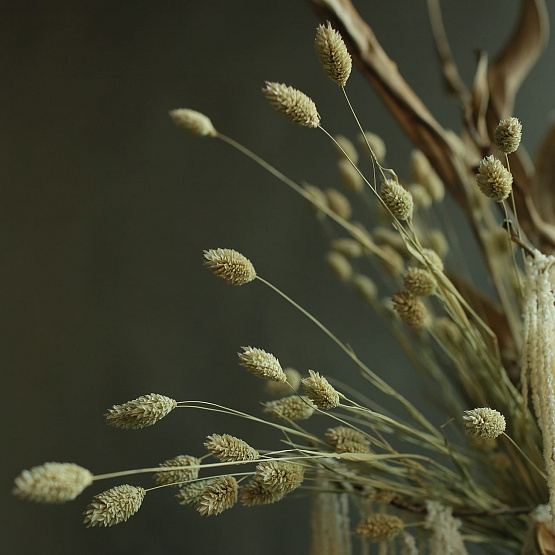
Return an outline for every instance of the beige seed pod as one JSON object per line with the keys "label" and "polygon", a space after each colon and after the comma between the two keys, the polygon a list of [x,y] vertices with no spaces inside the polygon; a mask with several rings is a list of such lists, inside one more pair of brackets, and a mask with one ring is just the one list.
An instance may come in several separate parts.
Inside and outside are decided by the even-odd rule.
{"label": "beige seed pod", "polygon": [[377,135],[369,131],[364,131],[364,134],[358,134],[358,141],[360,146],[369,157],[372,158],[367,146],[366,141],[367,141],[371,148],[378,162],[381,164],[384,162],[386,154],[386,146],[384,141]]}
{"label": "beige seed pod", "polygon": [[384,505],[388,505],[390,503],[395,499],[396,495],[393,491],[385,489],[376,489],[373,493],[372,500],[377,503]]}
{"label": "beige seed pod", "polygon": [[355,533],[358,536],[363,537],[375,542],[388,541],[396,537],[404,528],[404,524],[401,519],[393,515],[377,513],[368,517],[357,526]]}
{"label": "beige seed pod", "polygon": [[214,479],[210,478],[205,480],[197,481],[193,482],[182,488],[180,490],[176,496],[180,504],[195,508],[201,500],[203,493],[207,487]]}
{"label": "beige seed pod", "polygon": [[345,187],[357,193],[363,192],[364,188],[364,179],[348,160],[340,160],[338,163],[338,169],[340,177]]}
{"label": "beige seed pod", "polygon": [[338,135],[334,137],[336,150],[340,161],[346,161],[352,167],[347,158],[348,157],[352,162],[356,164],[359,158],[357,151],[353,143],[346,137],[342,135]]}
{"label": "beige seed pod", "polygon": [[413,267],[408,267],[405,273],[404,280],[404,287],[406,291],[415,296],[426,296],[431,295],[435,292],[437,284],[435,277],[426,269]]}
{"label": "beige seed pod", "polygon": [[328,442],[335,452],[340,453],[370,453],[370,443],[364,434],[351,428],[344,426],[337,426],[339,427],[329,428],[325,434]]}
{"label": "beige seed pod", "polygon": [[350,75],[352,67],[352,59],[339,32],[332,28],[331,23],[327,21],[327,25],[319,25],[317,29],[315,41],[315,50],[325,72],[337,85],[344,87]]}
{"label": "beige seed pod", "polygon": [[465,411],[463,418],[467,434],[471,436],[487,439],[495,439],[505,431],[506,427],[506,421],[504,416],[497,410],[486,407]]}
{"label": "beige seed pod", "polygon": [[104,415],[108,424],[112,426],[124,429],[141,429],[153,425],[166,416],[178,405],[174,399],[158,394],[151,393],[120,405],[115,405]]}
{"label": "beige seed pod", "polygon": [[204,260],[203,265],[209,269],[216,275],[231,285],[237,286],[252,282],[256,277],[256,272],[250,260],[240,253],[232,249],[225,249],[220,248],[216,249],[204,250]]}
{"label": "beige seed pod", "polygon": [[311,417],[314,412],[315,407],[308,397],[295,395],[291,395],[277,400],[265,403],[264,408],[264,413],[277,420],[292,421],[305,420]]}
{"label": "beige seed pod", "polygon": [[425,154],[418,150],[413,150],[411,157],[411,175],[414,182],[422,185],[428,192],[434,201],[439,202],[443,201],[445,194],[445,187],[442,181],[433,168]]}
{"label": "beige seed pod", "polygon": [[204,446],[211,454],[222,462],[235,462],[260,459],[260,454],[253,448],[244,441],[228,434],[219,435],[218,433],[207,436]]}
{"label": "beige seed pod", "polygon": [[240,495],[242,504],[249,507],[251,506],[271,504],[281,500],[285,494],[283,493],[271,491],[267,490],[261,483],[256,480],[250,480],[241,488]]}
{"label": "beige seed pod", "polygon": [[142,487],[137,487],[125,484],[113,488],[96,495],[88,506],[84,514],[84,524],[88,527],[102,526],[107,527],[126,521],[139,510],[144,499],[146,492]]}
{"label": "beige seed pod", "polygon": [[283,371],[278,359],[274,356],[259,348],[245,347],[241,347],[244,352],[238,354],[240,365],[245,367],[252,373],[258,377],[278,382],[284,382],[288,379]]}
{"label": "beige seed pod", "polygon": [[434,322],[434,327],[437,331],[444,339],[451,343],[455,345],[461,344],[463,337],[461,332],[459,328],[453,321],[448,318],[444,317],[439,317]]}
{"label": "beige seed pod", "polygon": [[340,395],[327,380],[327,379],[316,372],[309,370],[309,377],[302,379],[302,385],[307,396],[314,404],[318,408],[322,410],[327,410],[338,407],[340,403]]}
{"label": "beige seed pod", "polygon": [[[153,477],[158,485],[167,485],[172,484],[178,486],[182,483],[192,481],[198,479],[199,469],[198,467],[201,463],[200,459],[192,456],[183,455],[178,456],[167,460],[159,465],[161,468],[173,470],[163,470],[155,473]],[[175,468],[177,467],[188,467],[186,468]]]}
{"label": "beige seed pod", "polygon": [[239,488],[236,479],[232,476],[221,476],[210,480],[200,495],[199,501],[195,504],[195,508],[201,515],[206,516],[217,515],[234,506],[238,499],[238,492]]}
{"label": "beige seed pod", "polygon": [[428,232],[428,240],[427,242],[431,250],[435,251],[441,259],[444,259],[447,255],[449,251],[449,245],[448,241],[446,237],[442,231],[438,229],[433,229]]}
{"label": "beige seed pod", "polygon": [[42,503],[63,503],[74,499],[93,482],[93,476],[90,471],[75,464],[69,463],[47,462],[42,465],[34,467],[29,470],[24,470],[15,480],[15,486],[12,493],[22,499]]}
{"label": "beige seed pod", "polygon": [[393,215],[395,217],[399,220],[404,221],[410,219],[412,216],[414,206],[411,193],[396,181],[392,179],[387,179],[381,184],[380,196]]}
{"label": "beige seed pod", "polygon": [[319,206],[322,206],[328,208],[328,204],[327,197],[324,191],[315,186],[311,185],[307,183],[303,183],[303,187],[310,196],[314,201],[314,203],[310,202],[310,206],[312,210],[319,219],[323,219],[326,215]]}
{"label": "beige seed pod", "polygon": [[340,217],[346,220],[349,220],[352,214],[352,208],[350,203],[348,199],[341,193],[335,189],[327,189],[326,193],[328,204],[330,209],[334,212]]}
{"label": "beige seed pod", "polygon": [[387,273],[394,277],[400,276],[404,271],[404,264],[403,257],[394,249],[388,245],[379,246],[383,255],[379,257],[379,261]]}
{"label": "beige seed pod", "polygon": [[192,134],[203,136],[216,136],[217,132],[214,127],[210,119],[202,113],[189,109],[176,109],[169,112],[170,117],[178,127]]}
{"label": "beige seed pod", "polygon": [[429,193],[427,189],[422,185],[416,183],[409,186],[408,185],[408,189],[411,194],[413,199],[414,205],[417,209],[426,210],[430,208],[432,204],[432,198]]}
{"label": "beige seed pod", "polygon": [[262,90],[265,97],[276,110],[281,112],[292,122],[298,125],[314,128],[318,127],[320,123],[320,118],[315,104],[307,95],[294,88],[281,83],[271,82],[266,82],[266,86]]}
{"label": "beige seed pod", "polygon": [[292,390],[296,391],[299,389],[301,382],[301,375],[295,368],[285,368],[284,372],[287,378],[286,382],[267,381],[265,385],[265,392],[274,396],[284,396],[291,394]]}
{"label": "beige seed pod", "polygon": [[508,154],[515,152],[519,147],[522,137],[522,123],[515,117],[509,117],[509,118],[501,120],[494,132],[494,141],[496,145],[503,153]]}
{"label": "beige seed pod", "polygon": [[443,262],[440,256],[434,250],[427,248],[422,249],[422,253],[427,264],[421,264],[424,268],[428,268],[428,264],[434,271],[442,272],[444,268]]}
{"label": "beige seed pod", "polygon": [[398,232],[384,227],[380,226],[373,229],[373,239],[376,244],[381,247],[387,245],[393,249],[404,258],[409,258],[410,255],[402,238]]}
{"label": "beige seed pod", "polygon": [[349,281],[352,276],[353,272],[352,266],[346,257],[342,254],[338,252],[334,251],[330,251],[326,256],[326,260],[330,269],[336,278],[341,281],[345,282]]}
{"label": "beige seed pod", "polygon": [[270,460],[259,463],[256,467],[254,478],[266,491],[276,493],[287,494],[301,486],[304,478],[304,467],[299,464],[286,461],[274,460]]}
{"label": "beige seed pod", "polygon": [[348,238],[340,238],[332,240],[331,245],[332,250],[338,252],[344,256],[348,258],[357,258],[363,255],[364,250],[360,242],[354,239]]}
{"label": "beige seed pod", "polygon": [[492,155],[486,157],[481,160],[478,169],[479,173],[476,176],[477,184],[484,195],[498,202],[502,202],[507,199],[511,192],[512,188],[513,176],[503,165],[500,161]]}
{"label": "beige seed pod", "polygon": [[378,296],[378,292],[377,287],[373,280],[367,276],[361,274],[357,274],[352,278],[352,283],[356,293],[364,300],[370,304],[374,304],[377,300]]}
{"label": "beige seed pod", "polygon": [[394,309],[401,319],[412,329],[418,329],[429,325],[430,319],[428,311],[425,305],[419,300],[406,291],[403,291],[392,296],[392,300],[394,304]]}

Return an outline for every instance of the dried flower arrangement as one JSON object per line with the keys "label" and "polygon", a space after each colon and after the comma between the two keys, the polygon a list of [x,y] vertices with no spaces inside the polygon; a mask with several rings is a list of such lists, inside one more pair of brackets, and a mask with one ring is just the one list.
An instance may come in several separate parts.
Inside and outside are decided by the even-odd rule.
{"label": "dried flower arrangement", "polygon": [[[273,503],[301,487],[314,490],[313,554],[353,553],[353,534],[363,550],[375,542],[380,553],[464,554],[472,542],[529,554],[554,554],[555,466],[555,311],[553,290],[555,233],[548,165],[554,146],[548,136],[534,169],[520,145],[523,129],[512,113],[515,92],[544,47],[547,21],[542,0],[523,0],[520,25],[499,58],[489,68],[486,56],[480,56],[472,90],[467,89],[458,73],[444,33],[438,0],[428,1],[440,63],[448,89],[459,102],[465,121],[461,136],[442,128],[410,89],[349,0],[311,0],[323,23],[317,29],[314,48],[325,72],[340,89],[359,128],[359,144],[371,159],[371,172],[363,171],[353,141],[327,132],[314,102],[305,93],[285,84],[268,81],[262,91],[269,104],[295,124],[324,132],[339,150],[338,170],[352,199],[369,206],[368,222],[382,223],[372,231],[352,219],[351,200],[342,192],[297,184],[246,147],[218,131],[207,116],[189,108],[169,112],[178,127],[194,135],[221,140],[253,160],[310,203],[320,221],[334,222],[327,259],[331,272],[381,315],[415,364],[440,384],[447,403],[444,426],[433,424],[414,404],[393,388],[319,320],[258,273],[250,259],[229,247],[205,250],[204,266],[231,286],[262,282],[303,314],[346,354],[370,385],[367,396],[317,372],[283,369],[277,357],[258,347],[240,347],[239,364],[268,383],[268,391],[280,397],[264,404],[265,419],[208,402],[177,401],[162,394],[148,394],[107,410],[107,424],[128,430],[152,426],[178,408],[208,409],[240,417],[280,430],[286,448],[269,452],[228,434],[207,436],[204,456],[180,455],[155,467],[98,475],[72,463],[47,463],[22,472],[16,479],[14,493],[21,498],[48,504],[73,500],[96,481],[151,473],[157,485],[147,488],[122,483],[95,496],[84,512],[86,526],[111,526],[125,521],[139,510],[148,491],[176,486],[178,502],[206,515],[217,515],[240,502],[247,507]],[[353,59],[378,91],[415,146],[411,180],[403,181],[386,163],[386,147],[378,136],[363,129],[346,92]],[[430,210],[440,210],[447,190],[463,209],[482,251],[496,293],[491,299],[443,263],[453,240],[450,230],[431,227]],[[379,286],[362,268],[367,260],[375,261],[387,286],[395,291],[386,302],[380,301]],[[315,414],[331,420],[323,438],[310,432],[310,420]],[[377,406],[372,399],[372,387],[391,397],[394,414]],[[349,513],[355,507],[361,514],[360,521],[349,528]],[[204,463],[211,456],[219,462]]]}

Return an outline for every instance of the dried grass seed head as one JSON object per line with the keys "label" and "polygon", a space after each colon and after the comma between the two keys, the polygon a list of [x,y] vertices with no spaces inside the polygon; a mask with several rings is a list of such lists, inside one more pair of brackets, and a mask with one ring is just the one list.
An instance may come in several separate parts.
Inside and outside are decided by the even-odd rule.
{"label": "dried grass seed head", "polygon": [[410,254],[402,238],[398,232],[379,225],[378,227],[374,228],[372,233],[374,241],[380,247],[387,245],[396,251],[404,258],[409,258]]}
{"label": "dried grass seed head", "polygon": [[263,484],[256,480],[251,480],[241,487],[240,493],[241,501],[244,506],[251,506],[271,504],[281,500],[285,494],[283,493],[270,491],[265,488]]}
{"label": "dried grass seed head", "polygon": [[466,432],[471,436],[487,439],[495,439],[505,431],[506,427],[506,421],[504,416],[499,411],[486,407],[465,411],[465,416],[463,416]]}
{"label": "dried grass seed head", "polygon": [[422,249],[422,254],[426,262],[421,264],[425,269],[429,266],[434,270],[441,272],[444,270],[444,264],[441,258],[438,253],[433,250],[429,248]]}
{"label": "dried grass seed head", "polygon": [[461,344],[463,337],[461,331],[457,325],[450,319],[446,317],[441,317],[434,320],[434,327],[441,336],[452,344],[457,345]]}
{"label": "dried grass seed head", "polygon": [[287,378],[277,358],[273,355],[261,349],[248,346],[242,348],[244,352],[238,354],[240,365],[247,368],[250,372],[258,377],[278,382],[285,382]]}
{"label": "dried grass seed head", "polygon": [[292,395],[274,401],[270,401],[264,404],[264,413],[277,420],[292,421],[305,420],[309,418],[313,415],[315,407],[311,400],[305,396]]}
{"label": "dried grass seed head", "polygon": [[332,250],[338,252],[344,256],[348,258],[356,258],[360,257],[364,253],[364,249],[359,241],[348,237],[346,238],[338,238],[331,241],[331,246]]}
{"label": "dried grass seed head", "polygon": [[375,542],[388,541],[396,537],[404,528],[404,522],[396,516],[392,515],[379,513],[371,515],[361,522],[357,527],[355,532],[357,536],[363,537]]}
{"label": "dried grass seed head", "polygon": [[84,524],[88,527],[102,526],[107,527],[126,521],[139,510],[144,499],[146,492],[142,487],[137,487],[126,484],[112,488],[95,496],[87,508],[84,514]]}
{"label": "dried grass seed head", "polygon": [[427,243],[430,249],[436,253],[440,258],[440,259],[444,259],[447,255],[449,251],[449,243],[445,235],[441,230],[437,229],[433,229],[428,231]]}
{"label": "dried grass seed head", "polygon": [[370,452],[370,443],[364,434],[363,434],[357,430],[344,426],[337,426],[339,427],[329,428],[325,434],[328,442],[335,452],[340,453],[366,453]]}
{"label": "dried grass seed head", "polygon": [[366,141],[369,144],[377,160],[380,164],[384,162],[386,154],[386,146],[384,141],[377,135],[369,131],[364,131],[364,134],[358,134],[358,143],[365,153],[366,152],[369,157],[372,158],[367,146]]}
{"label": "dried grass seed head", "polygon": [[238,493],[239,487],[236,479],[232,476],[221,476],[213,479],[207,484],[200,495],[200,499],[194,508],[203,516],[208,516],[217,515],[234,506],[238,499]]}
{"label": "dried grass seed head", "polygon": [[180,504],[195,508],[201,500],[201,497],[206,488],[213,480],[213,478],[209,478],[209,479],[193,482],[184,487],[182,487],[176,496]]}
{"label": "dried grass seed head", "polygon": [[334,212],[341,218],[345,220],[350,220],[352,213],[352,209],[350,201],[341,193],[335,189],[326,189],[326,195],[327,199],[329,208]]}
{"label": "dried grass seed head", "polygon": [[405,273],[404,280],[404,289],[414,296],[426,296],[431,295],[435,292],[437,284],[435,277],[426,269],[414,267],[408,267]]}
{"label": "dried grass seed head", "polygon": [[350,75],[352,68],[352,59],[342,38],[339,32],[332,28],[331,23],[328,21],[326,25],[320,24],[317,29],[315,41],[315,50],[325,72],[337,85],[344,87]]}
{"label": "dried grass seed head", "polygon": [[314,201],[315,202],[310,202],[310,207],[317,217],[317,218],[321,219],[325,218],[326,215],[319,206],[329,208],[327,197],[324,191],[317,187],[308,183],[304,183],[303,187],[305,190]]}
{"label": "dried grass seed head", "polygon": [[432,204],[432,198],[429,193],[427,189],[422,185],[417,183],[409,185],[408,189],[412,196],[415,208],[418,209],[426,210],[430,208]]}
{"label": "dried grass seed head", "polygon": [[484,195],[498,202],[502,202],[507,199],[511,192],[513,179],[512,175],[503,165],[500,160],[491,155],[484,158],[480,161],[478,169],[479,173],[476,176],[477,184]]}
{"label": "dried grass seed head", "polygon": [[295,368],[284,368],[284,372],[287,378],[287,382],[281,382],[267,381],[265,385],[265,392],[273,396],[285,396],[291,394],[292,390],[296,391],[299,389],[301,382],[301,375]]}
{"label": "dried grass seed head", "polygon": [[253,265],[250,260],[240,253],[232,249],[225,249],[220,248],[216,249],[204,250],[204,260],[203,265],[208,268],[216,275],[225,280],[228,284],[236,286],[245,284],[253,281],[256,277],[256,272]]}
{"label": "dried grass seed head", "polygon": [[114,405],[105,415],[108,424],[115,427],[126,429],[141,429],[153,425],[166,416],[177,406],[176,400],[163,395],[151,393],[120,405]]}
{"label": "dried grass seed head", "polygon": [[522,123],[515,117],[510,117],[500,121],[494,132],[494,141],[496,145],[503,153],[508,154],[515,152],[519,147],[522,137]]}
{"label": "dried grass seed head", "polygon": [[346,188],[356,193],[361,193],[364,189],[364,179],[348,160],[340,160],[338,163],[338,171],[341,179]]}
{"label": "dried grass seed head", "polygon": [[327,379],[316,372],[309,370],[309,377],[302,379],[303,388],[306,394],[316,407],[322,410],[327,410],[338,407],[340,403],[340,395],[327,380]]}
{"label": "dried grass seed head", "polygon": [[287,494],[301,486],[304,478],[304,467],[299,464],[286,461],[272,460],[259,463],[256,468],[254,475],[254,480],[261,484],[264,489],[269,492],[276,493]]}
{"label": "dried grass seed head", "polygon": [[[192,456],[184,455],[178,456],[167,460],[159,465],[162,468],[172,470],[164,470],[155,473],[153,477],[158,485],[165,485],[174,484],[178,486],[183,483],[198,479],[199,467],[201,463],[200,459]],[[177,467],[187,467],[185,468],[175,468]]]}
{"label": "dried grass seed head", "polygon": [[320,123],[320,118],[315,104],[306,94],[294,88],[281,83],[273,82],[266,82],[266,86],[262,90],[265,97],[274,108],[284,114],[289,120],[298,125],[314,128],[318,127]]}
{"label": "dried grass seed head", "polygon": [[203,136],[216,136],[217,132],[209,118],[203,114],[197,111],[189,109],[176,109],[169,112],[170,117],[178,127],[192,134]]}
{"label": "dried grass seed head", "polygon": [[434,201],[439,202],[443,201],[445,194],[445,187],[442,180],[437,174],[424,153],[418,150],[413,150],[411,157],[411,175],[414,182],[423,186],[428,192]]}
{"label": "dried grass seed head", "polygon": [[392,299],[396,313],[398,314],[402,321],[406,323],[411,329],[420,329],[429,325],[430,319],[428,311],[425,305],[417,298],[416,298],[406,291],[401,292],[393,295]]}
{"label": "dried grass seed head", "polygon": [[404,271],[404,261],[402,255],[392,247],[388,245],[380,245],[381,255],[379,258],[380,263],[388,274],[394,277],[400,276]]}
{"label": "dried grass seed head", "polygon": [[335,251],[331,251],[326,255],[326,259],[328,266],[333,274],[336,278],[343,282],[347,282],[351,279],[353,272],[352,266],[349,261],[344,255],[339,252]]}
{"label": "dried grass seed head", "polygon": [[93,476],[91,472],[73,463],[48,462],[24,471],[15,479],[15,486],[12,493],[22,499],[42,503],[62,503],[73,500],[86,488],[93,483]]}
{"label": "dried grass seed head", "polygon": [[382,199],[391,212],[398,220],[405,221],[411,218],[412,216],[414,206],[411,193],[396,181],[392,179],[387,179],[381,184],[380,195]]}
{"label": "dried grass seed head", "polygon": [[204,446],[211,454],[222,462],[235,462],[253,460],[260,458],[259,453],[244,441],[228,434],[219,435],[218,433],[207,436]]}
{"label": "dried grass seed head", "polygon": [[354,145],[351,140],[346,137],[342,135],[338,135],[334,137],[336,143],[335,146],[339,159],[339,161],[345,161],[349,162],[347,156],[352,162],[356,164],[359,158],[358,153]]}
{"label": "dried grass seed head", "polygon": [[374,281],[370,278],[362,274],[356,274],[353,278],[352,283],[356,293],[364,300],[370,304],[374,304],[377,300],[378,296],[378,290],[376,285]]}

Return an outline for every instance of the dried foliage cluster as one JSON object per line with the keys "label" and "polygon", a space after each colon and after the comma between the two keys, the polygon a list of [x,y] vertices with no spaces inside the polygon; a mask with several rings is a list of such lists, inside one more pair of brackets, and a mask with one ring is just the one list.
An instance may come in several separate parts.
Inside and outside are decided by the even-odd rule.
{"label": "dried foliage cluster", "polygon": [[[277,357],[258,347],[242,347],[237,363],[267,382],[267,393],[279,398],[264,403],[263,418],[207,402],[180,401],[152,393],[108,410],[107,424],[128,430],[151,426],[177,409],[214,410],[274,428],[282,434],[283,449],[265,451],[227,433],[207,436],[204,456],[180,455],[153,468],[99,475],[70,463],[48,463],[24,472],[16,479],[15,494],[31,501],[57,503],[72,500],[95,481],[151,472],[157,486],[120,485],[96,495],[84,513],[86,526],[110,526],[124,521],[138,511],[147,493],[159,487],[176,487],[178,501],[204,515],[216,515],[240,502],[246,506],[274,503],[301,487],[314,489],[312,554],[348,554],[376,543],[380,553],[465,554],[469,542],[529,554],[554,554],[555,464],[555,256],[554,182],[549,159],[555,154],[554,132],[548,134],[534,166],[521,145],[522,125],[512,113],[515,92],[545,46],[547,18],[542,0],[523,0],[518,27],[497,59],[490,66],[486,55],[480,53],[474,82],[469,89],[460,77],[443,28],[438,0],[428,0],[435,44],[447,90],[460,104],[463,126],[460,134],[443,128],[412,91],[349,0],[311,0],[323,23],[316,31],[315,50],[324,71],[339,88],[360,130],[357,139],[331,135],[323,126],[324,118],[308,95],[288,85],[268,81],[262,91],[269,104],[295,124],[324,132],[338,151],[337,168],[344,190],[299,185],[247,148],[219,132],[206,115],[186,108],[170,112],[177,126],[194,135],[221,140],[251,159],[308,201],[316,217],[330,233],[329,270],[382,316],[415,366],[440,384],[446,425],[435,425],[321,322],[258,273],[245,255],[226,247],[204,251],[204,266],[231,285],[240,286],[259,281],[301,312],[339,347],[368,382],[368,394],[351,390],[314,370],[283,369]],[[387,165],[386,146],[377,134],[363,129],[346,92],[353,60],[377,91],[414,144],[410,178],[402,179]],[[443,206],[446,191],[459,203],[474,232],[495,292],[491,298],[449,266],[462,253]],[[392,414],[377,406],[371,396],[375,388],[391,398]],[[310,421],[317,417],[330,420],[323,438],[310,432]],[[353,220],[353,206],[367,210],[364,223]],[[357,513],[360,519],[350,527],[350,515]],[[359,161],[360,149],[368,156]]]}

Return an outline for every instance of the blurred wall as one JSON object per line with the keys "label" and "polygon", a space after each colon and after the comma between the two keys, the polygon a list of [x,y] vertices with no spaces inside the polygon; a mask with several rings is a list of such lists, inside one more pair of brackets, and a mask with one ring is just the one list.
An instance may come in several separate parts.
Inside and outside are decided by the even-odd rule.
{"label": "blurred wall", "polygon": [[[378,320],[330,276],[324,262],[327,238],[302,200],[262,170],[217,141],[187,136],[175,128],[166,113],[174,107],[190,107],[208,113],[218,129],[251,147],[291,177],[327,187],[338,185],[333,148],[320,132],[294,127],[268,107],[259,92],[264,80],[284,81],[309,93],[318,104],[326,129],[354,137],[355,129],[337,87],[324,76],[312,51],[316,21],[306,2],[148,1],[26,1],[4,3],[0,10],[1,71],[0,106],[0,142],[1,359],[3,443],[2,470],[3,552],[23,554],[110,553],[308,553],[310,496],[301,493],[271,507],[237,509],[206,519],[176,504],[170,491],[152,491],[140,512],[127,523],[107,530],[84,529],[81,514],[92,495],[120,482],[95,485],[74,502],[61,506],[37,506],[10,497],[13,478],[22,470],[47,461],[73,461],[99,473],[153,465],[178,454],[203,454],[202,440],[210,433],[231,433],[262,449],[279,448],[279,435],[253,423],[180,409],[154,428],[127,432],[106,427],[102,416],[107,407],[153,391],[181,399],[206,399],[259,415],[263,385],[238,366],[235,354],[241,345],[256,345],[276,354],[284,365],[318,370],[373,392],[356,378],[356,370],[316,328],[259,283],[231,289],[201,267],[203,248],[233,247],[250,257],[259,273],[290,294],[348,341],[368,363],[416,402],[422,402],[405,361]],[[425,2],[358,2],[383,44],[418,93],[447,127],[460,129],[458,108],[443,96],[429,32]],[[515,19],[517,2],[444,1],[447,28],[466,80],[471,81],[476,47],[497,51]],[[552,66],[554,50],[551,46],[525,85],[515,112],[524,122],[527,146],[533,151],[553,116],[554,80]],[[410,146],[368,86],[355,74],[348,86],[365,126],[381,135],[388,144],[388,161],[405,176]],[[130,482],[150,485],[148,476]]]}

